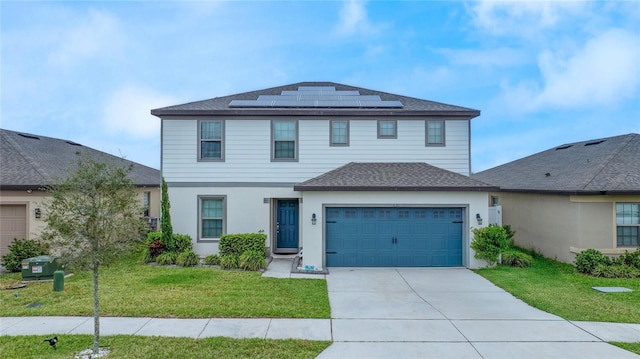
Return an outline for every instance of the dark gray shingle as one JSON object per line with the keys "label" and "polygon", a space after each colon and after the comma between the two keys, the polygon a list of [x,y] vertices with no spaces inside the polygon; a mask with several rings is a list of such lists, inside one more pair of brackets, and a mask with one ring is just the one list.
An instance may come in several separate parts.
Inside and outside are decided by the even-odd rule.
{"label": "dark gray shingle", "polygon": [[58,180],[66,178],[67,173],[74,170],[80,155],[89,154],[94,160],[112,163],[119,165],[134,165],[130,175],[137,186],[159,187],[161,180],[161,176],[158,170],[115,156],[66,140],[0,129],[0,188],[4,189],[19,188],[36,188],[54,184]]}
{"label": "dark gray shingle", "polygon": [[[346,85],[330,82],[301,82],[293,84],[209,99],[172,106],[165,107],[151,110],[151,114],[156,116],[179,115],[287,115],[324,116],[328,115],[343,116],[366,116],[370,115],[383,116],[395,116],[399,115],[410,116],[428,115],[435,116],[459,116],[465,118],[472,118],[480,115],[480,111],[473,109],[431,101]],[[403,104],[401,108],[345,108],[317,107],[307,108],[285,107],[256,108],[251,106],[243,107],[229,107],[230,102],[235,100],[256,101],[260,95],[280,95],[285,91],[297,91],[299,87],[307,86],[319,87],[324,86],[332,87],[339,91],[358,91],[360,95],[370,95],[379,96],[382,101],[399,101]]]}
{"label": "dark gray shingle", "polygon": [[472,175],[475,179],[498,186],[504,191],[539,192],[578,194],[640,194],[640,135],[632,133],[624,135],[566,144]]}
{"label": "dark gray shingle", "polygon": [[314,178],[301,183],[294,186],[294,190],[299,191],[481,191],[485,192],[498,190],[498,188],[460,174],[429,165],[425,163],[358,163],[353,162]]}

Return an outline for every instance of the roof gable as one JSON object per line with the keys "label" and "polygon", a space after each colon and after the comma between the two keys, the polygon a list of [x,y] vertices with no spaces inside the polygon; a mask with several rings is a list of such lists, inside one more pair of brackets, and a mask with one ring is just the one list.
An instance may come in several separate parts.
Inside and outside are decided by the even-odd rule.
{"label": "roof gable", "polygon": [[566,144],[487,170],[474,174],[473,178],[499,186],[504,191],[541,192],[579,194],[617,194],[640,193],[640,135],[632,133],[624,135]]}
{"label": "roof gable", "polygon": [[43,136],[0,129],[0,188],[6,189],[38,188],[54,184],[58,180],[64,180],[69,172],[74,170],[79,156],[88,154],[95,160],[120,165],[132,165],[131,177],[137,186],[159,186],[161,179],[160,171],[134,162],[93,149],[71,141]]}
{"label": "roof gable", "polygon": [[471,118],[479,116],[478,110],[373,90],[330,82],[302,82],[298,83],[193,102],[150,110],[154,116],[177,115],[283,115],[325,116],[329,114],[339,116],[366,116],[370,115],[385,116],[413,116],[417,115],[448,116]]}
{"label": "roof gable", "polygon": [[299,191],[482,191],[486,192],[499,189],[498,188],[460,174],[442,169],[428,164],[419,162],[405,163],[360,163],[353,162],[294,186],[294,190]]}

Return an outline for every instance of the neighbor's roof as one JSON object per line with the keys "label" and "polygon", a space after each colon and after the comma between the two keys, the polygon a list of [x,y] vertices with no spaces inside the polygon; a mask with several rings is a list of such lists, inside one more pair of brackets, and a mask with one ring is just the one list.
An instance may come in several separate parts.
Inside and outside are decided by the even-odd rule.
{"label": "neighbor's roof", "polygon": [[441,116],[471,118],[479,116],[481,111],[473,109],[425,100],[330,82],[301,82],[293,84],[194,102],[150,110],[151,114],[159,117],[170,115],[232,115],[237,116],[254,115],[349,116]]}
{"label": "neighbor's roof", "polygon": [[498,187],[486,184],[463,175],[426,164],[414,162],[410,163],[358,163],[352,162],[319,176],[301,183],[294,186],[294,190],[299,191],[477,191],[481,192],[496,191]]}
{"label": "neighbor's roof", "polygon": [[93,149],[71,141],[31,134],[0,129],[0,189],[34,189],[54,184],[56,180],[65,180],[67,173],[75,168],[79,155],[88,154],[93,160],[112,163],[118,165],[134,165],[130,175],[137,186],[159,186],[161,181],[160,171],[134,162]]}
{"label": "neighbor's roof", "polygon": [[640,135],[632,133],[625,135],[566,144],[475,174],[473,178],[499,186],[502,191],[517,192],[541,192],[571,194],[640,194]]}

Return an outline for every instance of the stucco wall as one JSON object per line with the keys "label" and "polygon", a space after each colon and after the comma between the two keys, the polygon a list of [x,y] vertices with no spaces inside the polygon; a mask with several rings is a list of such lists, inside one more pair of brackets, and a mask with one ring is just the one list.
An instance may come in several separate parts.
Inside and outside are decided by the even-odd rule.
{"label": "stucco wall", "polygon": [[[300,215],[302,231],[303,265],[313,266],[317,269],[324,269],[325,236],[324,229],[324,210],[325,206],[350,205],[359,206],[363,205],[388,206],[448,206],[465,208],[464,222],[463,227],[467,228],[463,242],[463,265],[470,268],[477,268],[485,265],[486,263],[473,258],[473,251],[468,247],[472,238],[471,227],[478,227],[475,217],[478,212],[484,220],[483,224],[487,224],[488,214],[488,194],[480,192],[304,192]],[[316,225],[311,225],[311,217],[314,212],[318,221]]]}
{"label": "stucco wall", "polygon": [[[27,229],[28,239],[34,239],[39,236],[46,226],[44,219],[46,206],[44,205],[52,197],[45,191],[34,190],[30,192],[23,190],[2,190],[0,193],[0,204],[25,204],[27,207]],[[160,217],[160,187],[142,187],[138,189],[138,194],[140,202],[142,205],[143,192],[150,192],[150,209],[149,213],[150,217]],[[35,209],[40,207],[42,215],[40,219],[35,219]]]}
{"label": "stucco wall", "polygon": [[534,249],[547,257],[570,263],[575,259],[575,252],[581,249],[594,248],[599,249],[608,254],[615,254],[625,251],[616,247],[615,202],[640,202],[640,196],[581,196],[516,193],[501,192],[491,194],[499,197],[499,203],[503,208],[503,224],[509,224],[516,231],[515,242],[520,246]]}

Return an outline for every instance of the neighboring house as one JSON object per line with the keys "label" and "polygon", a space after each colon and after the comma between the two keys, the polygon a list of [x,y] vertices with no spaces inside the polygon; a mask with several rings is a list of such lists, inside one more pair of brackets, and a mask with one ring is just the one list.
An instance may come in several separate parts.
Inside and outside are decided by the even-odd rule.
{"label": "neighboring house", "polygon": [[44,221],[44,201],[51,196],[44,188],[64,178],[76,165],[80,155],[88,154],[94,160],[114,163],[118,165],[122,162],[127,165],[133,165],[131,175],[139,191],[140,200],[146,210],[140,214],[155,222],[160,214],[160,186],[161,180],[160,171],[92,149],[71,141],[31,134],[0,129],[0,254],[7,254],[7,246],[15,239],[33,239],[38,237],[46,225]]}
{"label": "neighboring house", "polygon": [[511,225],[516,231],[515,241],[518,245],[536,250],[547,256],[565,262],[573,262],[576,253],[589,248],[595,248],[609,255],[616,255],[628,250],[635,250],[638,246],[640,194],[640,134],[628,134],[619,136],[566,144],[475,174],[472,178],[501,187],[500,192],[492,193],[492,203],[502,205],[502,223]]}
{"label": "neighboring house", "polygon": [[470,226],[478,226],[476,217],[487,218],[488,192],[498,189],[470,178],[470,120],[480,114],[477,110],[328,82],[305,82],[151,110],[152,114],[162,119],[162,173],[168,185],[173,230],[192,236],[197,254],[218,253],[218,241],[222,234],[264,231],[268,236],[268,246],[272,253],[297,253],[303,248],[304,269],[319,270],[334,266],[478,266],[469,248]]}

